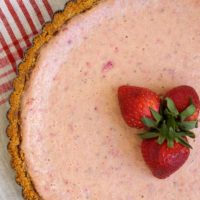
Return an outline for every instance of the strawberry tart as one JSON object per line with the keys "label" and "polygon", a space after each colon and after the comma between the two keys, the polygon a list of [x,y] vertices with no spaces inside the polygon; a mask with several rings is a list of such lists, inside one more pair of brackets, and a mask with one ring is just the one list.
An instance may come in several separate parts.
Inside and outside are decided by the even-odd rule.
{"label": "strawberry tart", "polygon": [[[147,141],[143,142],[137,135],[141,130],[128,126],[122,116],[117,95],[118,88],[123,85],[133,85],[151,89],[160,96],[165,95],[167,91],[179,85],[190,85],[200,95],[200,88],[199,84],[200,74],[200,2],[196,0],[185,0],[179,1],[161,0],[78,0],[69,2],[63,11],[55,14],[52,22],[45,25],[41,34],[35,38],[33,47],[26,52],[24,60],[19,67],[19,74],[14,83],[15,89],[10,100],[11,107],[8,116],[10,123],[8,130],[10,141],[8,148],[12,158],[12,165],[16,172],[16,180],[22,186],[24,198],[28,200],[147,200],[197,200],[200,195],[200,147],[200,137],[198,133],[200,129],[196,128],[194,132],[196,136],[195,140],[189,138],[188,142],[194,148],[184,154],[187,160],[181,168],[171,175],[164,179],[153,176],[147,165],[146,151],[141,151],[141,144],[144,149]],[[153,109],[158,109],[157,104]],[[152,148],[158,144],[152,144]],[[168,106],[170,111],[170,101]]]}

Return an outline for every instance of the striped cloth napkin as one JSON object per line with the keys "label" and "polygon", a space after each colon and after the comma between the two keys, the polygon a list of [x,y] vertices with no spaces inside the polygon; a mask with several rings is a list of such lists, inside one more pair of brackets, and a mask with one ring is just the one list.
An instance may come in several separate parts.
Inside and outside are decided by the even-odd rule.
{"label": "striped cloth napkin", "polygon": [[17,66],[21,60],[23,56],[24,50],[31,46],[31,42],[34,36],[40,31],[42,26],[45,22],[50,20],[54,12],[59,9],[62,9],[66,1],[67,0],[57,0],[59,1],[51,0],[0,0],[0,105],[4,104],[7,100],[11,90],[12,90],[12,81],[15,77],[17,72]]}
{"label": "striped cloth napkin", "polygon": [[27,48],[31,46],[33,37],[40,32],[42,27],[45,22],[50,21],[55,11],[63,9],[65,4],[68,0],[0,0],[0,200],[15,200],[22,199],[19,189],[16,185],[14,179],[14,174],[10,168],[9,161],[9,157],[6,150],[7,148],[7,140],[5,132],[7,124],[6,114],[9,108],[8,99],[12,91],[12,83],[17,74],[17,67],[23,57],[24,52]]}

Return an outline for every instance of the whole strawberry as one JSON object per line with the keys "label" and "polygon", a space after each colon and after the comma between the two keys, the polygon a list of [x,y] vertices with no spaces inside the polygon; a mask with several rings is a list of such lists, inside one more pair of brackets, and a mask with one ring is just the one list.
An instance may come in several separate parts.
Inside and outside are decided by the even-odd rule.
{"label": "whole strawberry", "polygon": [[150,90],[146,88],[125,85],[118,88],[118,95],[119,103],[122,115],[127,124],[132,127],[139,128],[144,128],[144,125],[142,121],[141,121],[143,117],[147,117],[148,118],[153,119],[152,112],[151,114],[150,108],[151,108],[156,111],[159,111],[160,105],[160,98],[157,94]]}
{"label": "whole strawberry", "polygon": [[199,114],[200,108],[200,101],[197,93],[194,88],[191,87],[186,85],[182,85],[184,86],[179,86],[172,89],[167,92],[165,96],[171,98],[173,101],[178,111],[181,112],[187,108],[190,104],[192,102],[196,108],[196,109],[195,113],[191,116],[186,118],[186,119],[184,120],[189,121],[197,120]]}
{"label": "whole strawberry", "polygon": [[[176,142],[174,143],[173,147],[169,148],[166,141],[162,144],[158,144],[158,143],[156,139],[150,139],[146,140],[143,140],[141,147],[143,157],[146,163],[149,167],[155,177],[162,179],[166,178],[176,171],[185,163],[188,158],[190,153],[190,149],[180,143]],[[185,142],[186,141],[188,139],[184,138]]]}
{"label": "whole strawberry", "polygon": [[152,171],[153,175],[158,178],[163,179],[169,176],[177,170],[184,164],[188,157],[190,152],[190,148],[192,148],[188,142],[187,137],[195,138],[195,134],[191,130],[198,127],[198,120],[188,121],[184,121],[192,116],[196,113],[196,107],[193,103],[193,98],[189,103],[183,111],[179,112],[174,101],[170,97],[165,97],[162,103],[159,113],[155,111],[151,112],[156,120],[154,120],[144,117],[142,120],[146,127],[150,128],[147,132],[141,133],[140,136],[143,139],[141,148],[143,157],[146,163]]}

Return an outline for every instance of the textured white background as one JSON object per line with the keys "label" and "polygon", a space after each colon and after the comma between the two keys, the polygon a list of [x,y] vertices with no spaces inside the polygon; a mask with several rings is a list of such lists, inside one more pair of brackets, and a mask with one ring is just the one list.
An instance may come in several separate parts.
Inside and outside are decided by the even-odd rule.
{"label": "textured white background", "polygon": [[[6,114],[9,108],[9,106],[8,102],[4,103],[4,104],[0,105],[0,200],[22,200],[21,189],[16,183],[15,180],[15,174],[13,170],[11,169],[10,164],[10,158],[7,151],[7,147],[8,139],[6,135],[6,130],[8,123],[6,118]],[[64,6],[67,1],[68,0],[49,0],[49,2],[53,10],[54,11],[63,9]],[[10,14],[6,12],[4,7],[5,3],[8,0],[0,0],[0,7],[5,13],[6,17],[10,18]],[[13,6],[17,13],[21,12],[16,4],[16,0],[10,0]],[[45,21],[49,21],[50,17],[46,15],[46,11],[45,8],[43,13],[43,9],[41,5],[40,9],[43,15],[44,15]],[[6,37],[6,32],[4,33],[2,20],[0,17],[0,32]],[[30,3],[29,0],[20,0],[22,1],[28,5]],[[5,52],[0,51],[0,57],[2,57],[4,53]],[[37,3],[40,4],[41,0],[36,0]],[[25,19],[22,23],[22,24],[27,23]],[[35,13],[30,13],[32,17],[33,15],[34,17]],[[14,33],[17,34],[18,30],[14,31]],[[28,24],[23,26],[28,27]],[[0,73],[2,69],[0,67]],[[32,9],[28,9],[29,11]],[[33,10],[30,12],[34,12]]]}

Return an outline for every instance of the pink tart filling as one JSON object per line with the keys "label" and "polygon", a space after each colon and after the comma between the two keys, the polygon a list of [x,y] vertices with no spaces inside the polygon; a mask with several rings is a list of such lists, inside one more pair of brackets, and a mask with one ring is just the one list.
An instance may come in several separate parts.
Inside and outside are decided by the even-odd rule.
{"label": "pink tart filling", "polygon": [[[150,171],[144,163],[140,150],[141,141],[135,133],[139,130],[128,127],[124,122],[121,116],[116,95],[118,86],[124,84],[136,85],[149,88],[159,93],[178,85],[192,85],[200,94],[200,5],[199,1],[191,0],[174,1],[168,0],[153,1],[137,0],[107,0],[101,2],[91,10],[77,16],[64,26],[54,38],[41,49],[29,83],[23,96],[22,103],[22,149],[25,155],[27,168],[37,191],[44,200],[141,200],[174,200],[197,200],[200,195],[200,170],[199,166],[200,160],[200,138],[198,134],[195,142],[190,140],[193,149],[187,163],[172,176],[165,180],[159,180],[152,176]],[[198,133],[199,129],[194,131]]]}

